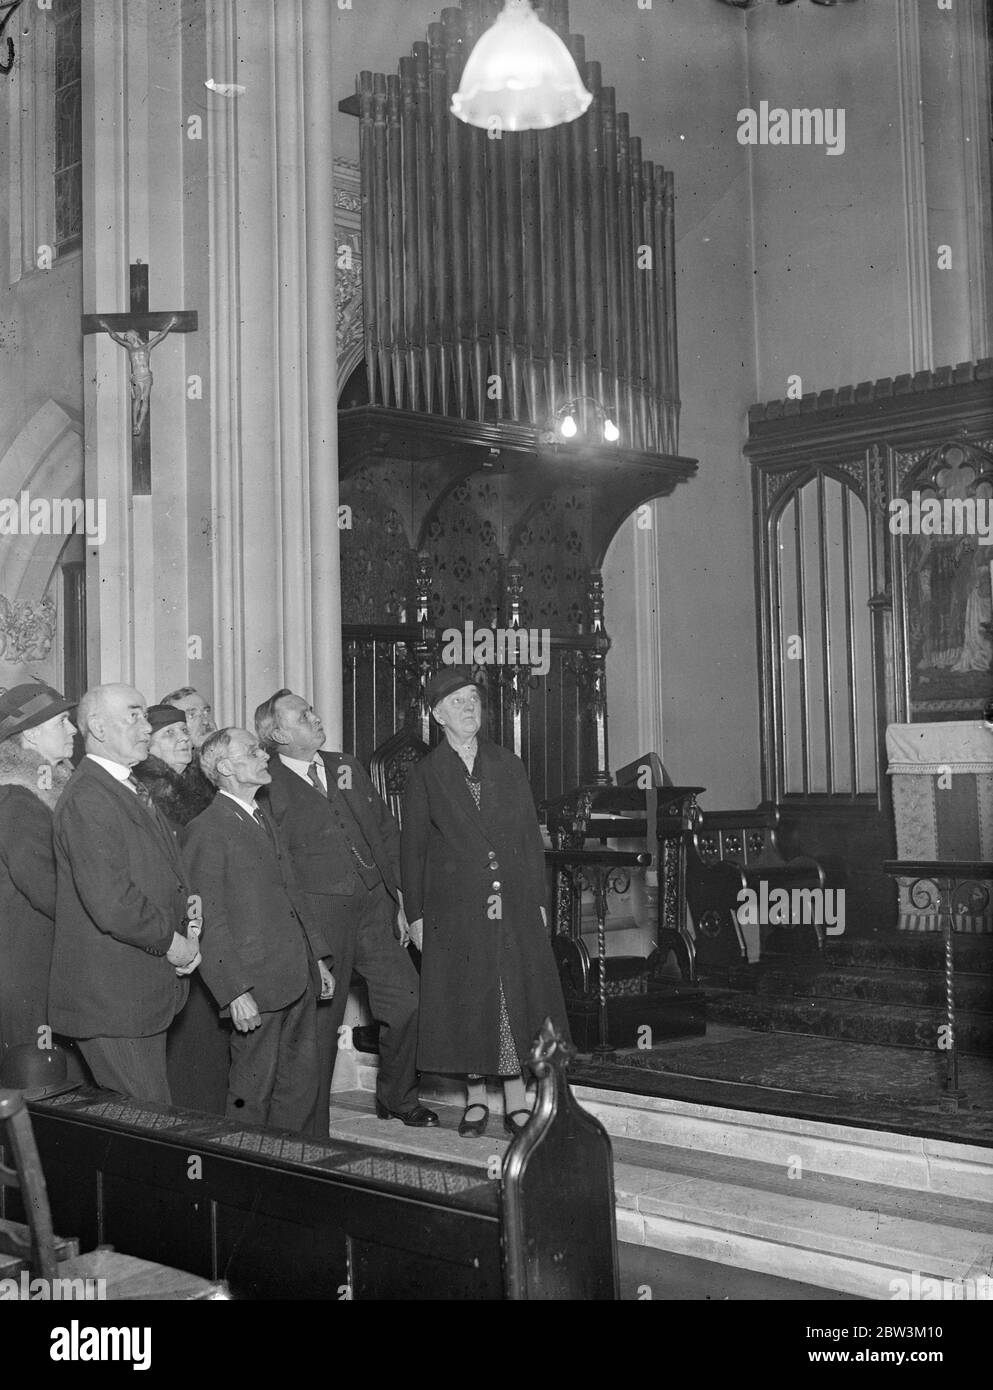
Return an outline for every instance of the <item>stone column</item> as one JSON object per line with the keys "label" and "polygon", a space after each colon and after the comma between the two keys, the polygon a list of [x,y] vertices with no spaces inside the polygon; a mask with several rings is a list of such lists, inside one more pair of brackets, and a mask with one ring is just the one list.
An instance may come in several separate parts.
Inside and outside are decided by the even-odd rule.
{"label": "stone column", "polygon": [[206,10],[207,69],[214,86],[207,109],[212,411],[211,445],[215,679],[215,703],[225,718],[245,723],[260,700],[283,684],[309,696],[324,717],[332,745],[340,739],[340,636],[337,507],[336,390],[329,7],[320,0],[210,0]]}
{"label": "stone column", "polygon": [[334,112],[331,78],[331,6],[324,0],[303,0],[304,46],[303,64],[306,191],[306,251],[308,294],[307,369],[310,509],[310,648],[313,698],[325,716],[332,747],[341,747],[342,681],[338,491],[335,269],[332,127]]}
{"label": "stone column", "polygon": [[[151,400],[152,494],[134,496],[131,475],[131,410],[128,356],[106,334],[84,340],[84,438],[86,495],[106,503],[108,535],[102,547],[88,547],[87,590],[90,684],[118,680],[134,682],[152,702],[162,692],[159,685],[185,677],[188,628],[186,526],[185,335],[171,334],[151,355],[154,384]],[[185,309],[181,55],[173,13],[149,0],[96,0],[83,8],[84,223],[83,232],[83,308],[86,313],[125,312],[129,307],[129,266],[139,260],[148,266],[151,309]]]}
{"label": "stone column", "polygon": [[[125,354],[103,334],[84,341],[84,467],[86,496],[105,501],[109,528],[104,545],[87,552],[88,666],[90,684],[134,677],[130,476],[122,451],[130,402]],[[82,86],[84,135],[83,311],[125,310],[128,260],[126,153],[128,142],[124,77],[127,66],[124,0],[94,0],[91,23],[82,22]]]}

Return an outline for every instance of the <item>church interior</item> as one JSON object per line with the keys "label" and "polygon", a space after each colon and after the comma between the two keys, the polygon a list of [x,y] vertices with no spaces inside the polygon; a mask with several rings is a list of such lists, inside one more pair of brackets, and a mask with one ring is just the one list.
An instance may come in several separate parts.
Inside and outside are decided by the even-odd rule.
{"label": "church interior", "polygon": [[[471,668],[485,694],[487,736],[524,762],[544,836],[551,944],[575,1055],[538,1040],[531,1138],[460,1138],[452,1079],[423,1072],[420,1098],[442,1114],[438,1129],[378,1128],[373,1107],[381,1032],[357,979],[344,1016],[330,1100],[329,1146],[214,1126],[182,1109],[116,1105],[87,1091],[28,1101],[58,1231],[220,1281],[247,1298],[989,1299],[993,1254],[993,210],[990,0],[534,0],[588,97],[580,113],[505,123],[452,114],[468,59],[501,17],[533,6],[500,0],[25,0],[0,13],[0,689],[40,679],[73,702],[99,683],[204,693],[220,726],[251,727],[256,706],[279,687],[305,693],[335,749],[356,758],[398,820],[409,773],[442,739],[425,691],[446,663]],[[190,1216],[168,1154],[205,1154],[211,1217]]]}

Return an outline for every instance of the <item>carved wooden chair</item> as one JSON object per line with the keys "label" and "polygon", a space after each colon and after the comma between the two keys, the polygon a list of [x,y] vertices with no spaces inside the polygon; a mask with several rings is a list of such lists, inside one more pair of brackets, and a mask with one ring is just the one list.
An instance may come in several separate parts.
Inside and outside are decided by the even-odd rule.
{"label": "carved wooden chair", "polygon": [[[52,1280],[89,1281],[105,1281],[106,1299],[132,1300],[219,1301],[232,1297],[226,1285],[159,1264],[118,1253],[106,1246],[80,1256],[77,1241],[58,1239],[54,1234],[45,1179],[23,1092],[0,1089],[0,1140],[6,1160],[14,1162],[11,1169],[0,1162],[0,1188],[18,1190],[27,1224],[0,1218],[0,1279],[14,1279],[20,1286],[22,1270],[48,1284],[47,1297],[53,1297]],[[100,1289],[100,1284],[90,1284],[91,1289]]]}
{"label": "carved wooden chair", "polygon": [[383,743],[372,754],[369,767],[370,778],[395,818],[398,825],[402,825],[402,807],[407,776],[412,765],[426,756],[430,749],[420,738],[405,726]]}
{"label": "carved wooden chair", "polygon": [[[804,855],[785,860],[778,842],[780,811],[774,804],[766,803],[754,809],[711,812],[697,810],[694,822],[686,837],[686,867],[687,901],[696,931],[695,953],[698,970],[718,969],[744,963],[747,957],[745,937],[738,916],[742,890],[750,890],[759,896],[764,882],[768,894],[783,889],[790,895],[795,890],[825,890],[825,871],[816,859]],[[823,948],[824,934],[820,924],[795,917],[792,912],[778,927],[762,928],[762,951],[772,947],[789,952],[816,952]]]}

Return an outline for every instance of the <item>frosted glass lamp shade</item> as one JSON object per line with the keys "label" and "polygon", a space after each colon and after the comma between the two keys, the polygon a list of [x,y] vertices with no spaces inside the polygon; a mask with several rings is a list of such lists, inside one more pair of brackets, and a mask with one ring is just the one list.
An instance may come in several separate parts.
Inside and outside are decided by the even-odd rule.
{"label": "frosted glass lamp shade", "polygon": [[537,17],[528,0],[508,0],[504,9],[490,28],[479,38],[466,63],[459,89],[453,96],[451,110],[456,117],[476,127],[513,131],[548,128],[574,120],[586,111],[593,98],[583,85],[574,60],[560,37]]}

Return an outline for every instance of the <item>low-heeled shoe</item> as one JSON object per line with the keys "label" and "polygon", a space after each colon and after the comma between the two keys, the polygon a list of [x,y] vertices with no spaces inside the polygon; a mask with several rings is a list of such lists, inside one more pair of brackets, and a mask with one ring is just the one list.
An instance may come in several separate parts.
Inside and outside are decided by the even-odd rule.
{"label": "low-heeled shoe", "polygon": [[531,1111],[526,1109],[505,1113],[503,1122],[505,1131],[512,1136],[515,1136],[523,1131],[531,1117]]}
{"label": "low-heeled shoe", "polygon": [[[489,1121],[489,1107],[481,1103],[474,1103],[466,1107],[458,1127],[458,1134],[463,1137],[469,1136],[476,1137],[482,1136],[485,1132]],[[466,1116],[470,1110],[482,1110],[482,1119],[475,1121],[467,1121]]]}
{"label": "low-heeled shoe", "polygon": [[376,1105],[376,1115],[381,1119],[391,1118],[400,1120],[405,1125],[415,1127],[436,1127],[439,1123],[437,1114],[426,1107],[419,1104],[404,1112],[395,1112],[388,1109],[377,1098]]}

